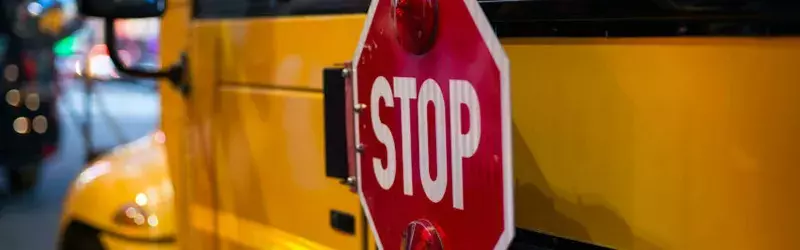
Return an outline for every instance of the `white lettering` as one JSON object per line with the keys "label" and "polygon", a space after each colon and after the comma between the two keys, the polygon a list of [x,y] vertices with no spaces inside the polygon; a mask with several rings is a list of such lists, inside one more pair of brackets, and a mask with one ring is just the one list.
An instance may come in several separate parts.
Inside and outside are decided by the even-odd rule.
{"label": "white lettering", "polygon": [[410,123],[410,99],[416,99],[416,79],[407,77],[394,77],[394,96],[400,99],[401,121],[401,133],[402,137],[401,141],[402,145],[403,174],[404,194],[409,196],[413,196],[412,155],[411,148],[412,144],[411,140]]}
{"label": "white lettering", "polygon": [[[445,103],[442,89],[434,79],[428,79],[423,82],[418,92],[416,86],[416,79],[409,77],[393,77],[393,88],[385,77],[377,77],[372,85],[370,101],[371,122],[376,137],[386,148],[385,169],[380,158],[373,156],[373,167],[377,181],[384,190],[388,190],[392,187],[396,177],[397,165],[395,142],[390,127],[381,121],[379,107],[381,98],[387,107],[394,107],[393,97],[399,99],[403,167],[403,193],[408,196],[413,196],[413,163],[411,119],[411,99],[417,99],[417,125],[419,168],[419,173],[424,193],[431,202],[438,203],[444,198],[448,184],[448,177],[451,176],[453,203],[455,209],[464,210],[465,204],[463,186],[463,159],[473,157],[479,146],[481,131],[480,103],[476,92],[471,83],[465,80],[449,80],[449,103]],[[434,119],[433,124],[435,140],[436,178],[432,177],[430,169],[429,135],[428,104],[433,104]],[[462,126],[464,122],[461,107],[465,107],[468,118],[468,129],[463,131]],[[447,136],[449,128],[451,151],[449,157],[451,168],[448,167]],[[450,127],[446,125],[446,109],[449,109]]]}
{"label": "white lettering", "polygon": [[[422,185],[426,195],[432,202],[437,203],[443,198],[447,184],[447,169],[446,146],[445,105],[442,92],[438,84],[432,78],[424,81],[420,89],[418,103],[418,124],[420,173]],[[436,166],[437,176],[435,180],[431,177],[429,168],[428,133],[428,119],[427,104],[433,101],[434,109],[434,126],[436,145]]]}
{"label": "white lettering", "polygon": [[396,160],[395,143],[390,128],[385,124],[381,122],[379,114],[379,100],[383,99],[387,107],[393,107],[392,91],[386,78],[382,77],[377,77],[374,82],[371,91],[370,103],[371,119],[373,129],[376,137],[386,148],[386,168],[384,169],[381,163],[381,158],[373,157],[373,166],[377,181],[384,190],[388,190],[394,183],[396,172]]}
{"label": "white lettering", "polygon": [[[480,124],[480,106],[476,91],[469,82],[464,80],[450,80],[450,122],[451,144],[451,154],[453,198],[453,207],[462,210],[464,209],[463,188],[463,181],[462,158],[469,158],[475,153],[479,145],[481,129]],[[466,108],[469,113],[469,129],[466,135],[462,129],[462,122],[461,107],[462,103]]]}

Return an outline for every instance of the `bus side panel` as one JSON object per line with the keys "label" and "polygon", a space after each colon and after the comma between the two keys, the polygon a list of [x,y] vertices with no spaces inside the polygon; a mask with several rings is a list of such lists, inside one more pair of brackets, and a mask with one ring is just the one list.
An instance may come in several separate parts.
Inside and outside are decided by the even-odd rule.
{"label": "bus side panel", "polygon": [[324,138],[322,126],[322,94],[295,91],[254,89],[223,86],[220,102],[222,115],[218,118],[226,121],[220,127],[217,159],[220,201],[219,214],[223,217],[231,217],[220,221],[220,232],[223,237],[232,234],[229,240],[252,247],[270,249],[296,246],[305,249],[360,249],[361,237],[359,228],[356,235],[349,235],[335,230],[330,224],[330,214],[332,210],[345,212],[357,218],[356,225],[360,225],[358,197],[335,179],[325,177],[324,166]]}
{"label": "bus side panel", "polygon": [[181,53],[188,52],[191,58],[198,58],[188,63],[194,89],[193,98],[187,99],[173,87],[167,79],[159,80],[161,91],[161,128],[166,136],[167,159],[171,178],[175,192],[175,206],[177,237],[178,244],[181,249],[195,249],[199,250],[216,248],[216,238],[213,234],[198,230],[194,224],[213,232],[215,226],[213,213],[192,213],[189,208],[194,205],[212,206],[215,193],[211,189],[213,173],[201,143],[210,139],[210,135],[206,133],[209,123],[202,123],[203,117],[198,117],[194,114],[201,114],[208,109],[213,88],[214,70],[207,70],[214,67],[213,60],[208,60],[211,55],[205,54],[197,47],[202,46],[213,47],[216,40],[208,36],[209,33],[190,25],[190,2],[186,0],[170,0],[165,15],[161,21],[161,34],[160,47],[161,65],[170,65],[180,61]]}
{"label": "bus side panel", "polygon": [[[332,15],[330,16],[233,19],[219,20],[211,19],[194,21],[192,52],[192,68],[192,104],[201,105],[191,109],[200,111],[193,120],[199,131],[211,131],[211,135],[199,133],[207,141],[194,141],[192,157],[213,162],[212,181],[195,180],[198,189],[204,181],[211,189],[212,203],[193,202],[190,208],[193,230],[218,236],[220,246],[224,249],[257,248],[340,249],[361,249],[364,233],[357,195],[334,179],[325,177],[322,102],[322,68],[349,61],[355,48],[364,15]],[[332,210],[352,215],[356,226],[354,236],[332,229],[330,218]],[[202,146],[212,142],[212,153],[203,155]],[[207,217],[214,220],[202,223]]]}
{"label": "bus side panel", "polygon": [[800,40],[791,38],[770,39],[723,38],[630,39],[505,39],[503,43],[512,63],[513,130],[515,171],[516,221],[518,227],[621,249],[800,249],[796,232],[800,231],[800,204],[795,197],[800,185],[796,178],[800,175],[800,83]]}
{"label": "bus side panel", "polygon": [[356,14],[343,15],[300,16],[277,18],[254,18],[220,21],[223,31],[220,35],[225,43],[221,60],[221,80],[226,83],[232,83],[240,85],[267,86],[282,88],[322,90],[322,69],[346,62],[352,59],[364,21],[364,15]]}

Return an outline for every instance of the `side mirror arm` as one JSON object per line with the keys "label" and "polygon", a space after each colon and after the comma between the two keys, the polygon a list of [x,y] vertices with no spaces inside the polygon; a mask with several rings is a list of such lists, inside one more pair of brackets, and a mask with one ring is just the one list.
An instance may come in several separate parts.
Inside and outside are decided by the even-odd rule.
{"label": "side mirror arm", "polygon": [[187,59],[185,53],[182,57],[181,60],[165,69],[161,69],[157,71],[153,71],[137,68],[131,68],[124,64],[119,55],[116,46],[116,42],[114,22],[115,18],[106,18],[104,22],[104,38],[106,46],[108,50],[108,54],[116,69],[122,73],[137,77],[152,78],[167,78],[172,84],[175,87],[185,95],[189,93],[189,83],[185,76],[185,65]]}

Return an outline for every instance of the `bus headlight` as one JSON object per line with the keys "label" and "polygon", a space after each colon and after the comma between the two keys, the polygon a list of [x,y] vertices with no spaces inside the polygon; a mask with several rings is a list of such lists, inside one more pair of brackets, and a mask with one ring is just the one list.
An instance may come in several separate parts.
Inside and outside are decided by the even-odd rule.
{"label": "bus headlight", "polygon": [[139,227],[149,226],[150,227],[155,227],[159,225],[159,220],[157,216],[149,214],[140,206],[136,204],[126,204],[121,207],[115,214],[113,219],[114,223],[121,225]]}

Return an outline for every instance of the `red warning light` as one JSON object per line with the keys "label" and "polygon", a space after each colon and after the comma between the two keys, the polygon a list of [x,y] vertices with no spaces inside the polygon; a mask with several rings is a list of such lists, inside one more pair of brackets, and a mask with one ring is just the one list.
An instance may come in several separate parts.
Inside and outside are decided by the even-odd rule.
{"label": "red warning light", "polygon": [[417,220],[410,223],[404,230],[400,249],[405,250],[442,250],[443,248],[441,237],[436,227],[428,220]]}
{"label": "red warning light", "polygon": [[437,22],[437,16],[438,4],[437,0],[391,0],[394,8],[393,16],[397,33],[398,42],[408,52],[419,55],[423,54],[429,50],[434,45]]}

